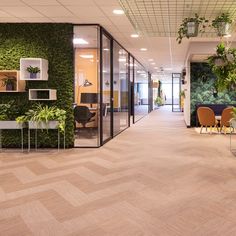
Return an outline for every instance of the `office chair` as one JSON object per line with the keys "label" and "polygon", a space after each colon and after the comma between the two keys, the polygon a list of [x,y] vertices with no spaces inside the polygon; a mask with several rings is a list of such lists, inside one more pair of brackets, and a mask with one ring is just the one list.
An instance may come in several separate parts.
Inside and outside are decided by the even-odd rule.
{"label": "office chair", "polygon": [[83,128],[85,128],[87,123],[94,121],[92,118],[97,114],[95,113],[90,112],[89,108],[86,106],[76,106],[74,109],[74,118],[76,122],[77,120],[77,122],[82,124]]}

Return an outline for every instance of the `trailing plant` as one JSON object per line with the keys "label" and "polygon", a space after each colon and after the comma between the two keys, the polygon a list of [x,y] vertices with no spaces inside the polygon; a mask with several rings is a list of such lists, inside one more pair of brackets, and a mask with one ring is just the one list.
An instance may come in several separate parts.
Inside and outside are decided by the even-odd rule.
{"label": "trailing plant", "polygon": [[30,73],[36,74],[40,72],[40,71],[39,67],[34,67],[30,66],[25,69]]}
{"label": "trailing plant", "polygon": [[66,112],[66,111],[55,106],[53,106],[49,107],[48,105],[36,104],[35,104],[32,109],[29,109],[25,114],[25,115],[17,117],[16,120],[16,121],[20,123],[25,122],[31,121],[40,122],[45,122],[47,125],[49,121],[58,121],[59,123],[58,127],[61,132],[64,132],[65,128]]}
{"label": "trailing plant", "polygon": [[205,17],[199,17],[199,16],[197,13],[195,13],[195,17],[188,18],[190,17],[184,19],[178,30],[178,38],[177,36],[176,40],[179,44],[183,41],[182,40],[184,37],[189,38],[192,36],[188,35],[188,31],[187,26],[189,22],[193,22],[196,23],[197,27],[200,26],[200,28],[199,32],[201,33],[205,32],[206,24],[207,22],[208,24],[208,20],[205,19]]}
{"label": "trailing plant", "polygon": [[212,26],[217,29],[220,25],[222,22],[232,24],[233,21],[232,18],[229,13],[222,13],[222,14],[216,17],[212,22]]}
{"label": "trailing plant", "polygon": [[228,48],[223,44],[225,43],[221,43],[217,45],[216,54],[212,56],[208,57],[207,61],[210,66],[212,71],[215,75],[217,79],[215,83],[216,86],[215,86],[218,91],[222,91],[227,89],[231,90],[236,88],[236,48]]}

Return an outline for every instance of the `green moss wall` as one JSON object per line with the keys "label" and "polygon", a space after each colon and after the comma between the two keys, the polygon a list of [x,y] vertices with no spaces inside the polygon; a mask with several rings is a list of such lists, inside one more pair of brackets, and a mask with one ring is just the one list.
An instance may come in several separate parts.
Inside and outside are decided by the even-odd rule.
{"label": "green moss wall", "polygon": [[207,63],[191,63],[191,75],[190,73],[191,81],[191,126],[195,126],[196,120],[196,105],[201,103],[202,104],[235,104],[236,102],[236,92],[234,91],[229,91],[219,92],[216,97],[215,95],[214,97],[213,92],[215,88],[214,84],[216,79],[210,68]]}
{"label": "green moss wall", "polygon": [[[0,24],[0,70],[20,70],[20,58],[24,57],[43,58],[48,60],[49,64],[49,77],[48,81],[31,81],[27,82],[27,90],[30,88],[46,88],[57,89],[57,101],[44,101],[43,104],[54,105],[67,111],[66,134],[66,147],[72,147],[74,142],[73,125],[73,113],[72,109],[73,97],[73,79],[74,75],[73,50],[72,37],[73,39],[73,24],[44,24],[20,23],[18,24]],[[22,114],[38,101],[28,101],[28,91],[24,93],[0,93],[0,103],[4,103],[10,100],[14,100],[15,107],[17,116],[18,115]],[[49,131],[40,132],[38,139],[40,147],[56,147],[57,143],[57,136],[55,131],[49,129]],[[3,145],[6,147],[20,147],[20,136],[19,131],[4,131],[3,136]],[[25,145],[27,142],[27,136],[25,133],[24,139]]]}

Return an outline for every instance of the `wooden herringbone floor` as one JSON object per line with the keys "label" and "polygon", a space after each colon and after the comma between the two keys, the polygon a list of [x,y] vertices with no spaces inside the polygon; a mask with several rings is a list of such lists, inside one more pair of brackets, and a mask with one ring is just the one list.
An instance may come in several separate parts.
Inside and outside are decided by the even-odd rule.
{"label": "wooden herringbone floor", "polygon": [[229,151],[229,137],[224,135],[200,135],[192,129],[186,129],[184,123],[182,114],[169,112],[163,108],[154,112],[120,135],[100,149],[76,149],[63,151],[59,153],[50,151],[26,154],[8,152],[0,153],[0,236],[12,235],[17,236],[36,235],[45,236],[49,235],[104,236],[173,236],[206,236],[221,236],[236,235],[236,159]]}

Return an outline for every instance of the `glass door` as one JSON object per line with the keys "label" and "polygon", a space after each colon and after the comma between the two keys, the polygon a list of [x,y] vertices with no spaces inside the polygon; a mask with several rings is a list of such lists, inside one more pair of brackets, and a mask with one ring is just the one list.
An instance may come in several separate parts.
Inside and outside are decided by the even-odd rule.
{"label": "glass door", "polygon": [[101,42],[101,56],[102,54],[101,72],[102,76],[101,77],[101,140],[103,145],[104,143],[112,138],[112,120],[113,102],[112,95],[113,86],[112,81],[111,60],[111,51],[112,47],[111,38],[102,31]]}
{"label": "glass door", "polygon": [[172,111],[175,112],[180,112],[181,110],[180,98],[181,82],[181,74],[179,73],[173,73],[172,76]]}

